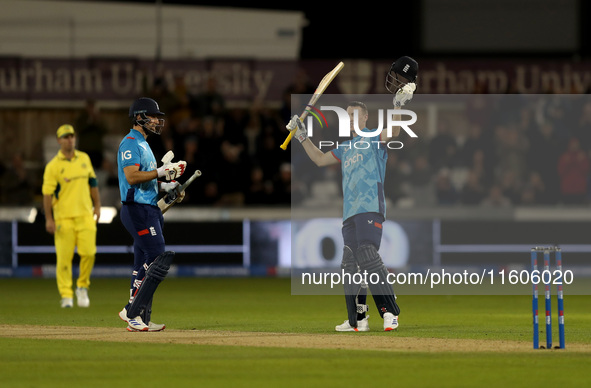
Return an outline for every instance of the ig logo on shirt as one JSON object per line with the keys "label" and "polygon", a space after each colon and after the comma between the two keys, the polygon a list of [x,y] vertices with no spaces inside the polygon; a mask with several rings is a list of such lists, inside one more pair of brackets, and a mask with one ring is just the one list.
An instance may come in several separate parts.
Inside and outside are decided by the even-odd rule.
{"label": "ig logo on shirt", "polygon": [[131,159],[132,155],[130,150],[125,150],[127,151],[121,152],[121,159],[123,160],[127,160]]}

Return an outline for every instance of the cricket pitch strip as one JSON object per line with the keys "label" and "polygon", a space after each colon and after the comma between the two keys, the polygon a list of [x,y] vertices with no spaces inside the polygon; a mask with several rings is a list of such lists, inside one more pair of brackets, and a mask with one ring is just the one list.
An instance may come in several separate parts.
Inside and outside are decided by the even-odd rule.
{"label": "cricket pitch strip", "polygon": [[[316,334],[203,330],[189,330],[167,329],[161,332],[128,332],[123,328],[18,325],[0,325],[0,337],[9,338],[20,338],[85,341],[159,343],[225,346],[239,346],[285,348],[330,349],[349,349],[373,351],[402,352],[532,352],[531,341],[515,341],[404,337],[393,331],[386,335],[368,335],[368,333],[350,333]],[[585,344],[567,343],[567,349],[555,351],[591,353],[591,347]]]}

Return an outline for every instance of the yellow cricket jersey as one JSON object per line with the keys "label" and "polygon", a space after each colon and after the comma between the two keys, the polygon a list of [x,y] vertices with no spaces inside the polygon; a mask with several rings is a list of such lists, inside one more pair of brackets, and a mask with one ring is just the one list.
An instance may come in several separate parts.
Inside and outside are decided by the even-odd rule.
{"label": "yellow cricket jersey", "polygon": [[52,204],[54,219],[58,219],[89,215],[93,215],[93,205],[90,193],[90,187],[97,187],[97,179],[88,154],[79,150],[75,150],[75,154],[72,160],[67,160],[61,151],[46,165],[43,179],[42,192],[43,195],[52,195],[53,199]]}

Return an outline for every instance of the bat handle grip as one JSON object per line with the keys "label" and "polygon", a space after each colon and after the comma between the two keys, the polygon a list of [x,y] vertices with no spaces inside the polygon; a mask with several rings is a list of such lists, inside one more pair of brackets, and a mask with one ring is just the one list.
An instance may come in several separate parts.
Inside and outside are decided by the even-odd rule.
{"label": "bat handle grip", "polygon": [[283,144],[280,147],[281,149],[286,150],[287,146],[293,137],[296,131],[296,129],[295,129],[291,131],[290,132],[287,137]]}

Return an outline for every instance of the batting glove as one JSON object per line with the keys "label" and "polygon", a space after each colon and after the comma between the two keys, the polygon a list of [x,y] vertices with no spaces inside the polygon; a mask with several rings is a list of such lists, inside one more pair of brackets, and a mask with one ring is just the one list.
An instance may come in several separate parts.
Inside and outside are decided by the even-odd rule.
{"label": "batting glove", "polygon": [[178,190],[176,189],[180,186],[179,182],[173,180],[169,182],[161,182],[160,187],[162,191],[164,191],[168,194],[172,193],[176,193]]}
{"label": "batting glove", "polygon": [[307,139],[308,137],[307,131],[304,124],[301,120],[298,115],[294,115],[291,119],[289,123],[287,124],[286,128],[291,131],[295,129],[296,129],[296,131],[294,137],[296,137],[299,141],[301,143]]}
{"label": "batting glove", "polygon": [[178,178],[185,172],[186,166],[186,161],[180,161],[173,163],[167,163],[157,169],[159,179],[163,177],[166,181],[171,181]]}
{"label": "batting glove", "polygon": [[413,94],[416,89],[416,83],[408,83],[398,90],[395,95],[393,103],[395,107],[399,108],[403,106],[409,102],[413,98]]}
{"label": "batting glove", "polygon": [[166,182],[161,182],[160,187],[162,191],[166,192],[167,198],[164,200],[168,203],[172,202],[176,200],[178,195],[179,195],[178,188],[180,186],[179,182],[172,180],[174,181]]}

